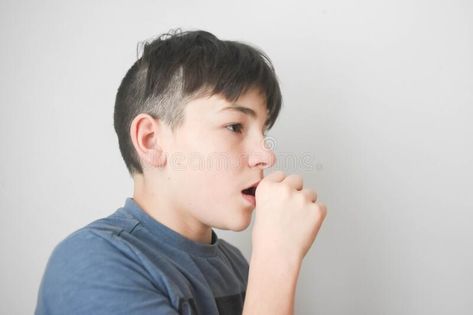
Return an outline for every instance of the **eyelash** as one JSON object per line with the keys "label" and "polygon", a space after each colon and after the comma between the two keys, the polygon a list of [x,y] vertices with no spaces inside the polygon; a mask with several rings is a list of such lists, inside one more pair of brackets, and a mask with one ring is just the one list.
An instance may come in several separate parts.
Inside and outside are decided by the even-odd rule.
{"label": "eyelash", "polygon": [[231,124],[226,126],[228,130],[228,127],[237,126],[241,129],[238,129],[241,131],[232,131],[230,132],[237,133],[242,133],[243,125],[241,123],[237,123],[235,124]]}
{"label": "eyelash", "polygon": [[[234,123],[236,124],[231,124],[226,126],[229,131],[228,127],[238,126],[240,131],[231,131],[232,133],[236,133],[240,134],[242,133],[243,125],[244,124],[238,123]],[[266,138],[267,136],[267,131],[266,129],[263,133],[263,137]]]}

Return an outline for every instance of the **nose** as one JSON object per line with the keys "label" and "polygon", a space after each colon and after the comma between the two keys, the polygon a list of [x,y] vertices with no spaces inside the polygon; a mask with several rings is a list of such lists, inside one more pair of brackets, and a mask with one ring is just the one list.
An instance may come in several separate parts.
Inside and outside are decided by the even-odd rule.
{"label": "nose", "polygon": [[276,157],[273,151],[273,144],[268,145],[265,137],[259,141],[254,149],[250,153],[248,162],[250,167],[259,167],[263,169],[272,167],[276,162]]}

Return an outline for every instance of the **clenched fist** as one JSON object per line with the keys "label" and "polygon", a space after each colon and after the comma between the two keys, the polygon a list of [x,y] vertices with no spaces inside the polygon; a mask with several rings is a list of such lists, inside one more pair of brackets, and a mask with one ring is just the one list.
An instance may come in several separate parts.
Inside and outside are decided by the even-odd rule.
{"label": "clenched fist", "polygon": [[255,219],[252,235],[252,252],[270,257],[295,260],[301,262],[314,241],[327,213],[326,205],[317,201],[317,195],[313,190],[303,187],[302,177],[297,175],[287,175],[282,171],[275,171],[262,179],[256,189],[255,196],[256,200]]}

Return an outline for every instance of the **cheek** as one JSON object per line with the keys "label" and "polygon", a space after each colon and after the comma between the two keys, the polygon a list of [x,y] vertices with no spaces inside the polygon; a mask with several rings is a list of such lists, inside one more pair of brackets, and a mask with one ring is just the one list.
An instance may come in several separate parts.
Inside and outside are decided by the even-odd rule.
{"label": "cheek", "polygon": [[179,177],[178,181],[182,188],[183,196],[185,198],[189,197],[200,202],[204,200],[212,199],[217,200],[221,198],[224,199],[235,190],[237,177],[233,173],[229,173],[231,169],[226,170],[222,167],[212,166],[208,163],[200,165],[196,164],[185,171],[179,173]]}
{"label": "cheek", "polygon": [[[232,190],[232,187],[228,183],[218,182],[209,183],[209,181],[197,182],[199,181],[193,181],[194,186],[187,186],[188,193],[181,194],[181,199],[184,200],[187,208],[195,217],[199,218],[202,222],[211,223],[219,222],[228,210],[230,208],[239,200],[235,189]],[[208,184],[202,184],[205,182]]]}
{"label": "cheek", "polygon": [[194,198],[202,205],[209,208],[220,207],[230,200],[228,199],[235,195],[236,188],[234,176],[225,176],[220,172],[219,174],[213,173],[206,173],[205,176],[196,179],[195,185],[199,187],[198,194],[193,194]]}

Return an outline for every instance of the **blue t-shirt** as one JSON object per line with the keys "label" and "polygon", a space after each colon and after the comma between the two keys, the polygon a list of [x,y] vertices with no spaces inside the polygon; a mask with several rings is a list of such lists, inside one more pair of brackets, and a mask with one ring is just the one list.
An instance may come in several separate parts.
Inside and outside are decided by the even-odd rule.
{"label": "blue t-shirt", "polygon": [[188,239],[152,218],[131,198],[127,198],[124,205],[108,217],[98,220],[73,233],[56,246],[49,260],[40,286],[35,315],[112,314],[140,315],[149,314],[200,314],[204,315],[223,314],[241,314],[246,290],[249,266],[245,258],[238,249],[223,239],[219,239],[212,229],[212,244],[203,244]]}

